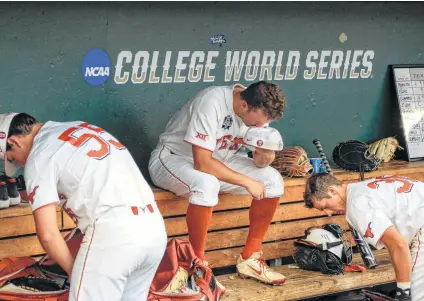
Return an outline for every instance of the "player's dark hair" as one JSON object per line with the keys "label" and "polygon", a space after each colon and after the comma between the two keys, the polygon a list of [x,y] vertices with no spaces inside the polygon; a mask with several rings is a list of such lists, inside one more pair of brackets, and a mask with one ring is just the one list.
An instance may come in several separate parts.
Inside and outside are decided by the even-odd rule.
{"label": "player's dark hair", "polygon": [[308,178],[307,182],[305,186],[304,196],[305,206],[308,208],[314,208],[312,199],[313,197],[319,200],[326,198],[331,198],[328,194],[328,187],[333,185],[338,186],[342,186],[343,182],[339,180],[334,176],[330,174],[324,173],[319,174],[315,174]]}
{"label": "player's dark hair", "polygon": [[[37,120],[32,116],[25,113],[19,113],[13,117],[10,126],[8,134],[8,138],[9,137],[16,135],[21,135],[25,136],[29,134],[31,132],[33,125],[37,123]],[[7,145],[6,150],[8,151],[12,149],[11,145],[8,142]]]}
{"label": "player's dark hair", "polygon": [[260,81],[250,85],[244,90],[240,94],[241,98],[248,104],[249,110],[254,109],[259,109],[263,110],[266,116],[272,120],[277,120],[282,118],[286,104],[286,96],[278,85],[270,83],[264,81]]}

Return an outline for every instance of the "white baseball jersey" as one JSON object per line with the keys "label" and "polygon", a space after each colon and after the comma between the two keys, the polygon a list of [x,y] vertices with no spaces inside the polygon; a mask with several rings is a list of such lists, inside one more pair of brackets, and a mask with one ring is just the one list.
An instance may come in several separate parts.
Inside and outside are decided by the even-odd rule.
{"label": "white baseball jersey", "polygon": [[237,152],[241,145],[230,142],[237,138],[243,138],[248,128],[236,114],[233,109],[233,90],[235,86],[246,88],[239,84],[231,86],[214,86],[202,90],[185,104],[171,119],[168,123],[165,132],[159,136],[159,145],[164,145],[173,153],[181,156],[192,157],[192,144],[213,151],[213,157],[223,162]]}
{"label": "white baseball jersey", "polygon": [[378,249],[384,248],[384,244],[379,241],[386,229],[394,225],[401,235],[407,238],[409,245],[417,233],[424,224],[424,183],[401,176],[383,176],[356,183],[348,184],[347,189],[347,204],[346,219],[355,229],[361,233],[366,241]]}
{"label": "white baseball jersey", "polygon": [[101,214],[114,207],[123,206],[134,206],[143,208],[155,202],[153,192],[141,173],[128,150],[114,137],[100,128],[81,121],[61,123],[49,121],[43,125],[34,139],[33,145],[25,166],[24,174],[30,203],[33,211],[43,206],[53,203],[59,204],[73,219],[83,233],[88,225],[92,224]]}

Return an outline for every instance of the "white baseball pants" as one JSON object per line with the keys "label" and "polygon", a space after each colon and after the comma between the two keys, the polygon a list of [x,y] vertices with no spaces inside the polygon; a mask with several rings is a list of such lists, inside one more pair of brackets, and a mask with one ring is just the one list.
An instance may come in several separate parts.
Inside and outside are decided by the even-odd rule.
{"label": "white baseball pants", "polygon": [[[218,196],[219,192],[233,193],[238,194],[249,194],[249,192],[243,187],[220,181],[214,176],[194,169],[194,164],[192,158],[178,156],[170,152],[166,147],[162,146],[154,150],[151,155],[149,162],[149,172],[153,182],[157,186],[170,191],[179,196],[188,196],[190,203],[202,206],[213,207],[218,203]],[[234,155],[228,160],[224,162],[229,168],[246,175],[265,184],[266,188],[265,197],[270,198],[281,197],[284,192],[284,186],[282,177],[278,171],[271,167],[260,168],[256,167],[252,159],[242,155]]]}
{"label": "white baseball pants", "polygon": [[96,220],[86,231],[73,267],[71,280],[70,295],[69,301],[97,301],[101,300],[116,301],[142,301],[147,299],[148,291],[159,264],[163,256],[166,247],[167,237],[163,219],[156,205],[152,204],[144,208],[124,206],[113,208]]}

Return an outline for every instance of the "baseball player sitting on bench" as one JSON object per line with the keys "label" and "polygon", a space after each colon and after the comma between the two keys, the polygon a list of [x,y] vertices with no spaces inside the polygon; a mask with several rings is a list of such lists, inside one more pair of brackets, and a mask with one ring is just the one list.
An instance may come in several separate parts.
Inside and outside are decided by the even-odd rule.
{"label": "baseball player sitting on bench", "polygon": [[[283,284],[286,279],[283,275],[270,270],[263,259],[261,249],[262,241],[272,219],[284,190],[282,176],[269,165],[275,157],[274,151],[255,149],[252,159],[246,156],[236,154],[241,145],[233,140],[242,139],[250,127],[266,127],[271,121],[281,119],[285,106],[285,96],[277,85],[265,82],[252,83],[248,88],[238,84],[227,86],[213,86],[200,91],[172,116],[166,127],[165,132],[160,135],[157,147],[152,151],[149,163],[149,171],[154,185],[173,192],[179,196],[189,196],[189,203],[186,218],[190,242],[197,256],[207,264],[205,253],[206,237],[212,216],[213,208],[218,202],[218,196],[220,192],[252,195],[253,199],[250,207],[249,218],[249,233],[244,249],[237,262],[238,273],[243,277],[251,277],[268,284]],[[265,142],[259,139],[258,146]]]}
{"label": "baseball player sitting on bench", "polygon": [[379,177],[356,183],[346,184],[329,174],[318,174],[310,177],[306,184],[304,196],[305,203],[307,207],[324,211],[329,215],[342,213],[346,215],[346,219],[350,225],[360,233],[369,244],[379,249],[387,247],[391,256],[396,276],[397,286],[395,300],[424,300],[424,246],[420,246],[424,239],[423,232],[424,218],[424,182],[412,180],[402,176],[395,176]]}
{"label": "baseball player sitting on bench", "polygon": [[[128,150],[110,134],[98,127],[79,121],[62,123],[50,121],[41,124],[33,117],[24,113],[0,114],[0,159],[4,161],[6,175],[13,176],[20,167],[24,166],[24,176],[35,223],[37,235],[46,253],[70,275],[70,300],[98,301],[102,300],[115,301],[122,300],[135,301],[146,300],[150,285],[164,253],[167,239],[163,219],[154,200],[154,195]],[[72,256],[67,245],[57,227],[56,207],[59,203],[85,235],[75,260]]]}

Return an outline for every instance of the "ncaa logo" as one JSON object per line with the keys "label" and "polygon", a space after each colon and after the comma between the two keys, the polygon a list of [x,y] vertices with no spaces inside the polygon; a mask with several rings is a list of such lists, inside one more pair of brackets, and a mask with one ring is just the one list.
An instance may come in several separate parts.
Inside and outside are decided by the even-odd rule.
{"label": "ncaa logo", "polygon": [[109,56],[104,50],[100,49],[93,49],[86,54],[83,61],[82,66],[82,74],[84,78],[87,83],[93,86],[97,86],[101,85],[106,82],[110,75],[110,71],[111,61]]}

